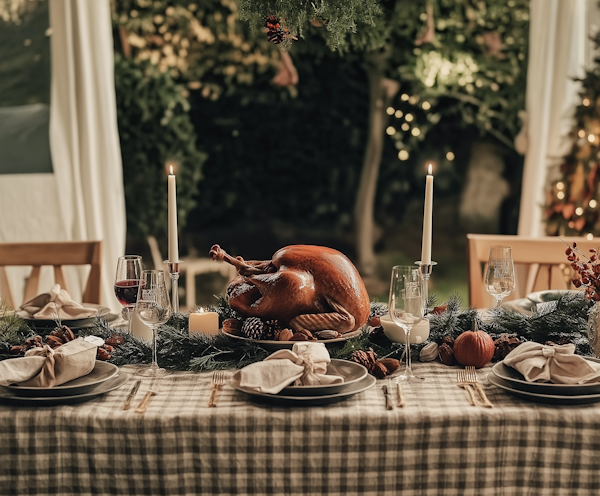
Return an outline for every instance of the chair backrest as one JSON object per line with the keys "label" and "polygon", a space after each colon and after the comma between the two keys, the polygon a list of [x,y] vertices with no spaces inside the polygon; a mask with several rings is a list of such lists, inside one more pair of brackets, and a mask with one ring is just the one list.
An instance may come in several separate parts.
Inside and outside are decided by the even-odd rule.
{"label": "chair backrest", "polygon": [[[572,245],[575,241],[579,250],[585,255],[589,255],[589,248],[597,249],[600,245],[599,241],[576,237],[547,237],[537,238],[509,235],[495,235],[467,234],[468,281],[470,306],[477,308],[492,307],[494,299],[486,293],[484,282],[490,247],[497,245],[510,246],[517,275],[517,288],[506,300],[521,298],[534,291],[549,289],[574,289],[571,281],[572,269],[565,253],[567,246],[566,242]],[[520,274],[524,274],[522,282],[518,280]]]}
{"label": "chair backrest", "polygon": [[40,271],[42,266],[53,266],[55,282],[68,291],[68,285],[63,270],[63,266],[89,265],[91,268],[85,288],[82,295],[82,302],[99,304],[101,289],[101,273],[102,241],[74,241],[72,242],[41,242],[19,243],[0,243],[0,294],[10,306],[14,307],[14,299],[9,285],[5,267],[10,266],[32,266],[32,270],[25,288],[24,302],[39,294]]}

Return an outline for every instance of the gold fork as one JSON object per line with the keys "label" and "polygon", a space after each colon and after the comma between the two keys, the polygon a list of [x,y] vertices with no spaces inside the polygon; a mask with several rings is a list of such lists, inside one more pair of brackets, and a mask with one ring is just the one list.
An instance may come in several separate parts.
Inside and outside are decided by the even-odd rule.
{"label": "gold fork", "polygon": [[466,379],[468,383],[473,385],[473,386],[477,391],[482,401],[484,406],[488,408],[492,408],[493,404],[489,400],[483,389],[483,388],[479,382],[474,366],[465,366],[466,374]]}
{"label": "gold fork", "polygon": [[463,388],[469,393],[470,401],[473,406],[477,406],[476,396],[474,390],[474,385],[467,381],[466,374],[465,370],[458,370],[457,376],[458,386]]}
{"label": "gold fork", "polygon": [[150,386],[144,397],[135,410],[135,412],[140,414],[145,413],[152,397],[158,394],[158,384],[155,388],[155,383],[158,377],[154,376],[151,381]]}
{"label": "gold fork", "polygon": [[221,387],[225,384],[225,376],[224,371],[216,371],[213,373],[212,384],[212,390],[210,398],[208,403],[208,407],[216,407],[216,399],[217,393]]}

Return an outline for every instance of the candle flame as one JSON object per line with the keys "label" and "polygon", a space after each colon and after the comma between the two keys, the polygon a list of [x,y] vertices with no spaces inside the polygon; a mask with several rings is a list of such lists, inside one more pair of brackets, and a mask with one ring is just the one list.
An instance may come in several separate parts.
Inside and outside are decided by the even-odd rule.
{"label": "candle flame", "polygon": [[428,175],[432,175],[432,164],[430,163],[428,167]]}
{"label": "candle flame", "polygon": [[199,313],[203,314],[204,312],[204,308],[202,307],[200,307],[198,313]]}
{"label": "candle flame", "polygon": [[173,165],[170,165],[170,175],[173,175],[174,174],[173,169]]}

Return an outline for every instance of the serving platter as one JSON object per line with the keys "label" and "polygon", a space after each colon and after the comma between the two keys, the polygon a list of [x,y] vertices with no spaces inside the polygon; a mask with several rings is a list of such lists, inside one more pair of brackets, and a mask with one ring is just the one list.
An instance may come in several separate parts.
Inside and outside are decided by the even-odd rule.
{"label": "serving platter", "polygon": [[[299,342],[304,342],[302,341],[281,341],[257,339],[248,338],[244,336],[239,336],[229,333],[223,333],[232,338],[257,344],[265,348],[265,349],[275,351],[281,349],[292,349],[293,345]],[[342,335],[341,337],[327,340],[312,341],[315,342],[320,342],[325,344],[329,344],[347,341],[347,340],[360,335],[361,329],[356,330]]]}
{"label": "serving platter", "polygon": [[105,381],[89,391],[77,394],[60,396],[24,396],[16,394],[6,387],[0,386],[0,402],[4,402],[24,406],[32,406],[36,407],[83,403],[114,390],[120,387],[128,381],[129,375],[121,372],[116,376],[109,380]]}
{"label": "serving platter", "polygon": [[600,394],[576,395],[543,394],[531,392],[516,388],[513,384],[503,380],[494,374],[490,373],[488,376],[488,381],[492,384],[520,398],[530,401],[553,404],[554,405],[575,405],[598,402],[600,401]]}
{"label": "serving platter", "polygon": [[104,382],[113,378],[117,375],[119,370],[116,365],[106,362],[97,360],[92,371],[88,374],[58,386],[50,387],[40,387],[9,385],[3,387],[14,395],[18,396],[37,397],[57,397],[78,395],[89,392]]}
{"label": "serving platter", "polygon": [[331,404],[345,400],[372,387],[376,382],[376,378],[368,374],[364,378],[351,384],[345,389],[337,393],[311,396],[296,396],[277,394],[271,394],[259,392],[249,389],[233,386],[237,390],[249,395],[255,401],[284,406],[321,406]]}
{"label": "serving platter", "polygon": [[319,396],[335,394],[340,392],[348,388],[354,384],[365,378],[368,373],[367,369],[362,365],[352,361],[344,360],[332,359],[327,369],[326,374],[340,376],[344,378],[344,382],[335,384],[323,385],[293,386],[289,386],[283,389],[279,394],[285,396]]}

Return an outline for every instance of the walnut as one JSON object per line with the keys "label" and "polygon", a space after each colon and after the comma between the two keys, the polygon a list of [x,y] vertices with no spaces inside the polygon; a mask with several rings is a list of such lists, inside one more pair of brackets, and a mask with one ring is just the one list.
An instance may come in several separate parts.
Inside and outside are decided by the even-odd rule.
{"label": "walnut", "polygon": [[442,344],[446,344],[452,348],[454,344],[455,339],[451,336],[449,335],[447,335],[442,338]]}
{"label": "walnut", "polygon": [[308,336],[300,332],[295,332],[289,339],[289,341],[308,341],[312,339],[308,337]]}
{"label": "walnut", "polygon": [[382,363],[387,369],[389,374],[391,374],[400,368],[400,361],[396,359],[390,358],[384,358],[380,360],[379,359],[377,363]]}
{"label": "walnut", "polygon": [[447,343],[443,343],[439,348],[439,357],[441,362],[449,366],[454,365],[457,363],[452,349]]}
{"label": "walnut", "polygon": [[275,333],[275,339],[279,341],[289,341],[293,335],[295,333],[290,329],[283,329]]}
{"label": "walnut", "polygon": [[343,335],[338,332],[334,330],[324,330],[322,331],[315,331],[314,335],[319,339],[326,340],[339,338]]}
{"label": "walnut", "polygon": [[223,332],[237,336],[243,336],[242,332],[241,334],[242,323],[240,320],[231,318],[224,320],[222,328]]}

